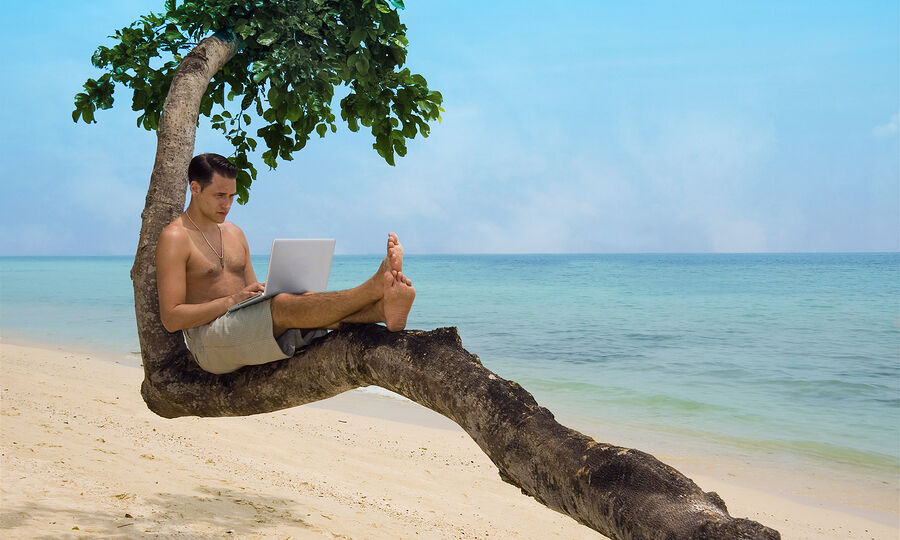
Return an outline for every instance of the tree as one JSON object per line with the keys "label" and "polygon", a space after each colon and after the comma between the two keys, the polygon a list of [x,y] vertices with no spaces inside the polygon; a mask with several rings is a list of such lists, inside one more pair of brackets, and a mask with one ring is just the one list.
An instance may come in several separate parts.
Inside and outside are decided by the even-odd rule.
{"label": "tree", "polygon": [[[251,0],[188,0],[177,6],[175,0],[166,0],[166,14],[148,14],[111,36],[117,43],[112,47],[100,46],[91,59],[95,66],[107,71],[97,79],[89,79],[75,99],[74,121],[95,122],[94,111],[112,107],[116,82],[132,89],[132,109],[140,112],[136,124],[150,131],[157,129],[170,85],[184,52],[192,51],[209,32],[232,46],[229,59],[215,72],[199,104],[199,113],[210,118],[212,127],[221,131],[234,147],[233,161],[238,168],[238,203],[245,204],[258,171],[249,156],[257,148],[258,140],[246,131],[255,118],[266,123],[255,131],[267,146],[261,157],[266,165],[274,169],[280,160],[291,160],[292,153],[303,148],[314,130],[321,137],[338,129],[331,105],[337,85],[347,85],[350,91],[340,102],[341,116],[351,131],[359,131],[360,125],[369,128],[375,139],[373,147],[392,166],[395,154],[405,156],[405,139],[429,135],[428,121],[439,119],[442,95],[428,89],[425,78],[404,68],[407,40],[397,12],[383,0],[281,0],[263,2]],[[389,0],[394,7],[403,7],[402,0]]]}
{"label": "tree", "polygon": [[[779,538],[778,533],[753,521],[732,518],[716,493],[705,493],[685,476],[646,453],[601,443],[563,426],[523,388],[484,369],[477,357],[464,350],[455,328],[392,333],[377,325],[346,325],[285,360],[216,376],[198,369],[179,333],[169,334],[159,321],[154,254],[158,235],[184,208],[187,163],[191,160],[199,114],[204,114],[234,146],[241,202],[246,202],[256,170],[249,157],[258,143],[246,132],[255,112],[266,124],[255,132],[265,143],[262,160],[272,168],[301,148],[314,130],[321,136],[337,128],[331,108],[335,85],[346,85],[350,91],[340,102],[341,115],[351,130],[369,127],[375,139],[373,146],[388,163],[405,154],[405,139],[428,134],[428,121],[439,119],[441,95],[428,89],[425,79],[404,68],[407,41],[396,10],[404,5],[398,0],[189,0],[180,4],[167,0],[165,15],[149,14],[114,35],[116,46],[98,48],[92,62],[106,73],[85,83],[85,92],[76,95],[73,119],[94,122],[94,110],[112,107],[115,83],[131,87],[139,126],[157,131],[158,143],[132,275],[145,379],[140,390],[149,408],[163,417],[247,415],[277,410],[323,399],[360,386],[378,385],[401,394],[456,421],[495,462],[503,479],[545,504],[613,538]],[[227,110],[240,97],[239,110]]]}

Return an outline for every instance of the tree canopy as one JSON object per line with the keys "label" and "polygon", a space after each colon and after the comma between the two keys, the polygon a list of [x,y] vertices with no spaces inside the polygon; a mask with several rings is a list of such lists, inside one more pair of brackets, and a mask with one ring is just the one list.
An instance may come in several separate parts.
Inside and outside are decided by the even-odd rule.
{"label": "tree canopy", "polygon": [[[426,79],[405,67],[408,41],[397,10],[404,7],[402,0],[184,0],[165,0],[165,14],[150,13],[112,34],[113,46],[100,46],[92,56],[92,64],[105,72],[97,78],[89,78],[75,98],[74,121],[95,122],[95,110],[112,108],[117,83],[132,89],[132,109],[139,112],[137,126],[156,131],[173,76],[184,55],[211,33],[226,41],[236,41],[237,53],[215,74],[200,105],[200,115],[210,118],[212,128],[221,131],[235,149],[231,158],[239,170],[237,179],[238,203],[246,203],[258,170],[252,160],[262,139],[261,160],[272,169],[304,147],[314,131],[319,137],[338,130],[333,105],[336,86],[346,86],[349,91],[339,102],[340,115],[352,132],[366,126],[374,137],[373,148],[391,165],[406,152],[406,139],[429,135],[429,121],[440,120],[442,94],[428,88]],[[251,135],[250,124],[263,123]]]}

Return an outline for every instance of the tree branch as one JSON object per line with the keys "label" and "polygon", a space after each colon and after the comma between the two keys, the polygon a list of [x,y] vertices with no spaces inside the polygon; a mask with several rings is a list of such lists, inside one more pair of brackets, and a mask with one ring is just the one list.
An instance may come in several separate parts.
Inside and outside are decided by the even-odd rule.
{"label": "tree branch", "polygon": [[188,354],[178,356],[163,369],[147,376],[141,391],[150,409],[162,416],[234,416],[268,412],[321,400],[360,386],[376,385],[394,391],[447,417],[461,426],[497,466],[501,477],[544,504],[614,539],[781,538],[777,532],[752,521],[730,517],[723,501],[714,493],[705,493],[688,478],[646,453],[599,442],[559,424],[550,411],[538,405],[533,396],[516,383],[496,376],[463,348],[455,328],[391,333],[379,325],[347,325],[301,350],[293,358],[257,366],[248,366],[227,375],[213,375],[200,370]]}

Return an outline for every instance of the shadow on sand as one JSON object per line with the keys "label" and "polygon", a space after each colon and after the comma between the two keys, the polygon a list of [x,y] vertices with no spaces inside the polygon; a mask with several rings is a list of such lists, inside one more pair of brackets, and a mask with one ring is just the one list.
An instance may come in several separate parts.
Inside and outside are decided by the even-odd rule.
{"label": "shadow on sand", "polygon": [[278,533],[281,537],[303,533],[328,535],[325,531],[306,522],[307,511],[298,507],[296,501],[226,488],[197,487],[197,494],[160,493],[143,498],[129,493],[109,494],[109,506],[87,510],[66,505],[65,499],[52,499],[7,505],[0,513],[0,537],[24,537],[16,532],[17,528],[26,527],[40,531],[32,538],[70,538],[97,535],[107,538],[130,538],[148,536],[197,538],[262,537]]}

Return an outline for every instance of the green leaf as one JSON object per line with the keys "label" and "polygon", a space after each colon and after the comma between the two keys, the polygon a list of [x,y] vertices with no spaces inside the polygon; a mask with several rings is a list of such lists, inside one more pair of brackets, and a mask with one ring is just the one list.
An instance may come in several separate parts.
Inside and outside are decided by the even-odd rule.
{"label": "green leaf", "polygon": [[354,46],[358,46],[361,41],[367,36],[367,30],[363,27],[357,27],[351,34],[350,40],[350,44]]}
{"label": "green leaf", "polygon": [[241,101],[240,107],[242,111],[247,109],[252,103],[255,96],[255,92],[253,93],[246,93]]}
{"label": "green leaf", "polygon": [[368,58],[364,55],[360,55],[357,59],[355,64],[356,68],[360,74],[365,75],[368,73],[369,67],[369,63]]}
{"label": "green leaf", "polygon": [[321,138],[324,138],[327,128],[326,124],[318,124],[315,129]]}
{"label": "green leaf", "polygon": [[224,106],[225,100],[224,84],[220,84],[217,89],[213,91],[213,100],[214,102]]}
{"label": "green leaf", "polygon": [[269,167],[274,169],[277,165],[276,158],[276,154],[272,150],[268,150],[262,154],[263,160]]}
{"label": "green leaf", "polygon": [[269,102],[272,106],[276,106],[276,104],[280,103],[280,93],[278,87],[273,85],[268,91],[267,98]]}
{"label": "green leaf", "polygon": [[241,38],[245,39],[253,33],[253,30],[251,26],[247,24],[239,24],[233,29]]}
{"label": "green leaf", "polygon": [[238,204],[242,205],[246,204],[249,200],[249,187],[239,186],[237,188],[237,200]]}
{"label": "green leaf", "polygon": [[270,31],[265,32],[257,38],[257,42],[261,45],[266,46],[270,46],[275,40],[277,36],[275,32],[270,30]]}
{"label": "green leaf", "polygon": [[213,104],[212,96],[206,95],[201,101],[199,109],[199,113],[204,116],[209,116],[211,112]]}

